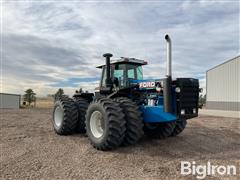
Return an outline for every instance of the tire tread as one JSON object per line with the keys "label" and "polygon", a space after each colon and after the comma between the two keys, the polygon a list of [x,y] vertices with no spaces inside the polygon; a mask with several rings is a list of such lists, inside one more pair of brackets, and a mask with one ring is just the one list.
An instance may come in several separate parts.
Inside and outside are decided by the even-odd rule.
{"label": "tire tread", "polygon": [[88,101],[82,98],[77,98],[75,99],[74,100],[76,107],[77,105],[78,113],[78,121],[76,129],[76,131],[80,133],[84,133],[86,132],[85,127],[86,126],[85,123],[85,118],[87,109],[89,105]]}
{"label": "tire tread", "polygon": [[55,104],[54,111],[58,104],[59,102],[62,105],[64,113],[63,117],[63,121],[61,127],[58,129],[54,128],[55,132],[60,135],[66,135],[73,134],[77,125],[78,112],[73,100],[70,98],[69,98],[63,97],[65,98],[60,98],[60,99],[56,101],[56,106]]}
{"label": "tire tread", "polygon": [[[96,99],[88,106],[91,107],[91,105],[96,104],[103,107],[106,113],[106,114],[108,121],[108,135],[105,140],[100,143],[96,143],[92,140],[90,135],[89,134],[90,128],[86,127],[88,137],[93,147],[99,150],[109,150],[117,148],[122,142],[124,137],[126,128],[125,127],[125,122],[124,115],[121,108],[119,107],[117,103],[108,98],[102,98],[100,99]],[[86,116],[86,124],[88,123],[87,121],[89,121],[88,117],[90,117],[89,111],[89,107]]]}
{"label": "tire tread", "polygon": [[115,101],[119,103],[120,106],[123,110],[125,116],[126,126],[126,131],[124,139],[122,143],[123,146],[126,146],[135,144],[142,138],[144,134],[143,127],[143,120],[141,112],[138,105],[130,99],[125,97],[120,97],[115,99]]}

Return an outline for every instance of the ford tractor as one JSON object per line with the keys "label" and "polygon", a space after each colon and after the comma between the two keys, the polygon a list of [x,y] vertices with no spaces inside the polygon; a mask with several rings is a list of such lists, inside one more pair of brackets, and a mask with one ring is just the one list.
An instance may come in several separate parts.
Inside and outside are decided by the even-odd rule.
{"label": "ford tractor", "polygon": [[143,73],[142,66],[148,65],[146,61],[133,58],[127,58],[123,57],[118,60],[111,61],[112,54],[107,53],[102,56],[106,59],[106,64],[96,67],[102,69],[102,74],[99,85],[96,89],[94,93],[89,93],[79,92],[74,94],[73,98],[63,97],[56,101],[53,113],[53,126],[56,133],[60,135],[68,135],[76,132],[85,133],[93,147],[99,150],[110,150],[122,146],[132,145],[136,143],[142,138],[144,134],[151,137],[160,139],[175,136],[181,133],[186,126],[187,120],[198,116],[199,80],[192,78],[172,78],[171,41],[170,37],[166,34],[165,38],[167,43],[167,70],[166,77],[159,79],[143,79]]}

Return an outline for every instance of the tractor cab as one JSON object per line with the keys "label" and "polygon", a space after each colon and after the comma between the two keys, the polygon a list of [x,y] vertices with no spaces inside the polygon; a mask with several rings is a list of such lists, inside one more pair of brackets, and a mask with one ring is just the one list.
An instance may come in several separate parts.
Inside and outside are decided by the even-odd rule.
{"label": "tractor cab", "polygon": [[127,88],[131,86],[132,85],[130,83],[134,80],[142,80],[143,78],[143,73],[142,66],[147,64],[147,61],[134,58],[131,58],[121,57],[121,59],[115,60],[110,62],[110,69],[109,76],[110,74],[110,79],[108,79],[107,74],[108,74],[108,70],[106,65],[102,65],[97,67],[102,69],[102,74],[100,84],[100,89],[105,89],[109,87],[108,85],[110,85],[107,83],[113,84],[110,86],[120,89]]}

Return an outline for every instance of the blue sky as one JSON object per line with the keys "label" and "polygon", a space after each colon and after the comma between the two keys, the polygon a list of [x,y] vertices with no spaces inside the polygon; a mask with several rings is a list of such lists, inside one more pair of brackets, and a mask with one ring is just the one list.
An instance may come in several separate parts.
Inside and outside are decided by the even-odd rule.
{"label": "blue sky", "polygon": [[11,93],[23,93],[26,88],[33,88],[40,97],[53,93],[61,86],[67,94],[71,94],[80,87],[86,90],[93,91],[98,84],[98,78],[102,72],[94,67],[105,62],[101,55],[106,52],[111,52],[115,58],[123,57],[134,57],[148,60],[149,65],[144,67],[144,74],[146,78],[161,78],[165,75],[166,49],[164,35],[169,33],[173,42],[173,77],[192,77],[199,78],[203,89],[205,85],[205,74],[206,70],[229,59],[239,55],[239,1],[196,0],[174,1],[157,1],[58,1],[5,1],[2,5],[2,50],[2,75],[3,85],[0,91]]}

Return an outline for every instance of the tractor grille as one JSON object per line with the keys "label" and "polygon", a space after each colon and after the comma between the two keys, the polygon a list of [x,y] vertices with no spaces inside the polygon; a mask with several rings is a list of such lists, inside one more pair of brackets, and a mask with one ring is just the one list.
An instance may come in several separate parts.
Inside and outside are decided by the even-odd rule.
{"label": "tractor grille", "polygon": [[180,89],[180,93],[177,93],[177,114],[182,118],[191,119],[189,118],[197,117],[198,115],[198,107],[199,89],[199,83],[197,79],[187,78],[178,78],[176,82],[176,87],[179,87]]}

